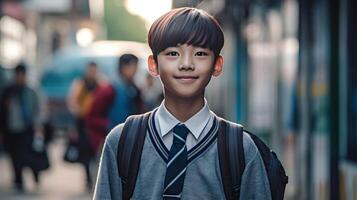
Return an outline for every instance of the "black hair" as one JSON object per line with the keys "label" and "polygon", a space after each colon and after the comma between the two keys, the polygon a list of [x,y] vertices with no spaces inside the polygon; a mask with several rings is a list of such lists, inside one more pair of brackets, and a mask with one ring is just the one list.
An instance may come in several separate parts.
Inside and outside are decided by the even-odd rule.
{"label": "black hair", "polygon": [[224,43],[224,35],[222,29],[216,19],[205,11],[194,8],[185,7],[183,8],[173,9],[156,20],[152,25],[149,31],[148,38],[148,42],[153,54],[155,60],[157,63],[157,55],[162,51],[169,47],[174,47],[180,44],[186,44],[209,49],[213,51],[216,59],[219,55]]}
{"label": "black hair", "polygon": [[93,67],[91,66],[96,67],[97,67],[97,63],[93,61],[89,61],[91,62],[88,62],[87,66],[89,67]]}
{"label": "black hair", "polygon": [[26,65],[23,63],[18,64],[15,68],[15,74],[24,73],[26,73]]}
{"label": "black hair", "polygon": [[118,68],[119,72],[121,72],[123,68],[124,67],[131,63],[138,63],[138,57],[134,56],[136,55],[130,54],[123,54],[119,59],[119,63]]}

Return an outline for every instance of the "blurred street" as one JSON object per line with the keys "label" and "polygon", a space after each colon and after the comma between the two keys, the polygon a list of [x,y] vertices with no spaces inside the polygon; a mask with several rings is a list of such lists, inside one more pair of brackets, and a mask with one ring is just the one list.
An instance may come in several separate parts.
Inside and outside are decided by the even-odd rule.
{"label": "blurred street", "polygon": [[[174,8],[193,7],[204,10],[213,15],[222,26],[224,34],[224,47],[220,53],[224,58],[222,75],[212,78],[205,91],[205,97],[210,109],[219,116],[242,125],[260,138],[277,154],[289,178],[284,199],[291,200],[357,200],[357,36],[357,0],[283,0],[261,1],[231,0],[13,0],[0,0],[0,200],[30,200],[34,199],[59,200],[75,200],[90,199],[92,195],[90,189],[95,183],[94,176],[102,146],[108,131],[131,115],[142,113],[155,109],[162,102],[164,95],[160,78],[151,76],[148,72],[148,57],[153,53],[147,42],[149,29],[155,19]],[[37,173],[40,172],[40,186],[36,185]]]}
{"label": "blurred street", "polygon": [[50,168],[41,174],[41,182],[39,187],[36,187],[32,179],[32,174],[27,170],[24,171],[24,177],[26,192],[20,193],[12,188],[11,172],[9,158],[2,153],[0,157],[0,167],[1,171],[0,176],[0,189],[1,199],[6,200],[57,200],[79,200],[90,199],[90,193],[86,191],[84,176],[84,171],[81,169],[82,165],[63,162],[64,141],[59,139],[53,142],[49,147],[49,151],[51,162]]}

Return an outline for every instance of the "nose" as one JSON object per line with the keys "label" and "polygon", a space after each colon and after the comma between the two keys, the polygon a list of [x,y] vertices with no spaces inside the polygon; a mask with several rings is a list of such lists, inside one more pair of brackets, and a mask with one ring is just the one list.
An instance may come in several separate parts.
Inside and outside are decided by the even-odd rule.
{"label": "nose", "polygon": [[179,68],[179,70],[185,70],[183,71],[192,70],[192,72],[195,68],[195,67],[193,63],[192,57],[189,55],[184,55],[182,58],[182,62]]}

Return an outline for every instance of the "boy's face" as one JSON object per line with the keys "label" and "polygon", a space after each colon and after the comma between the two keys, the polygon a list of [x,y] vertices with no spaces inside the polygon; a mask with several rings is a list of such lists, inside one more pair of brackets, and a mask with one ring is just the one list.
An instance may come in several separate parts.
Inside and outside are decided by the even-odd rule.
{"label": "boy's face", "polygon": [[197,96],[203,96],[205,88],[209,82],[212,76],[219,76],[222,70],[223,59],[220,55],[214,64],[214,54],[211,50],[184,44],[173,47],[169,47],[158,54],[156,63],[153,56],[149,56],[148,62],[150,73],[154,76],[160,76],[165,91],[165,95],[172,95],[175,97],[180,97],[189,98]]}

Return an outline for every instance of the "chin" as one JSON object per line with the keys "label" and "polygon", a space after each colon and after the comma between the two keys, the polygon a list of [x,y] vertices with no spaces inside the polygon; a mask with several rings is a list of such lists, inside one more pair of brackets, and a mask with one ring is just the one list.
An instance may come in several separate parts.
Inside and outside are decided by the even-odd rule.
{"label": "chin", "polygon": [[189,99],[196,98],[202,96],[204,96],[204,89],[198,89],[194,87],[179,87],[175,88],[166,88],[165,91],[165,96],[170,96],[173,98],[182,98]]}
{"label": "chin", "polygon": [[177,97],[182,98],[186,98],[188,99],[198,97],[202,95],[200,95],[201,93],[197,91],[180,91],[182,92],[177,92],[176,95]]}

